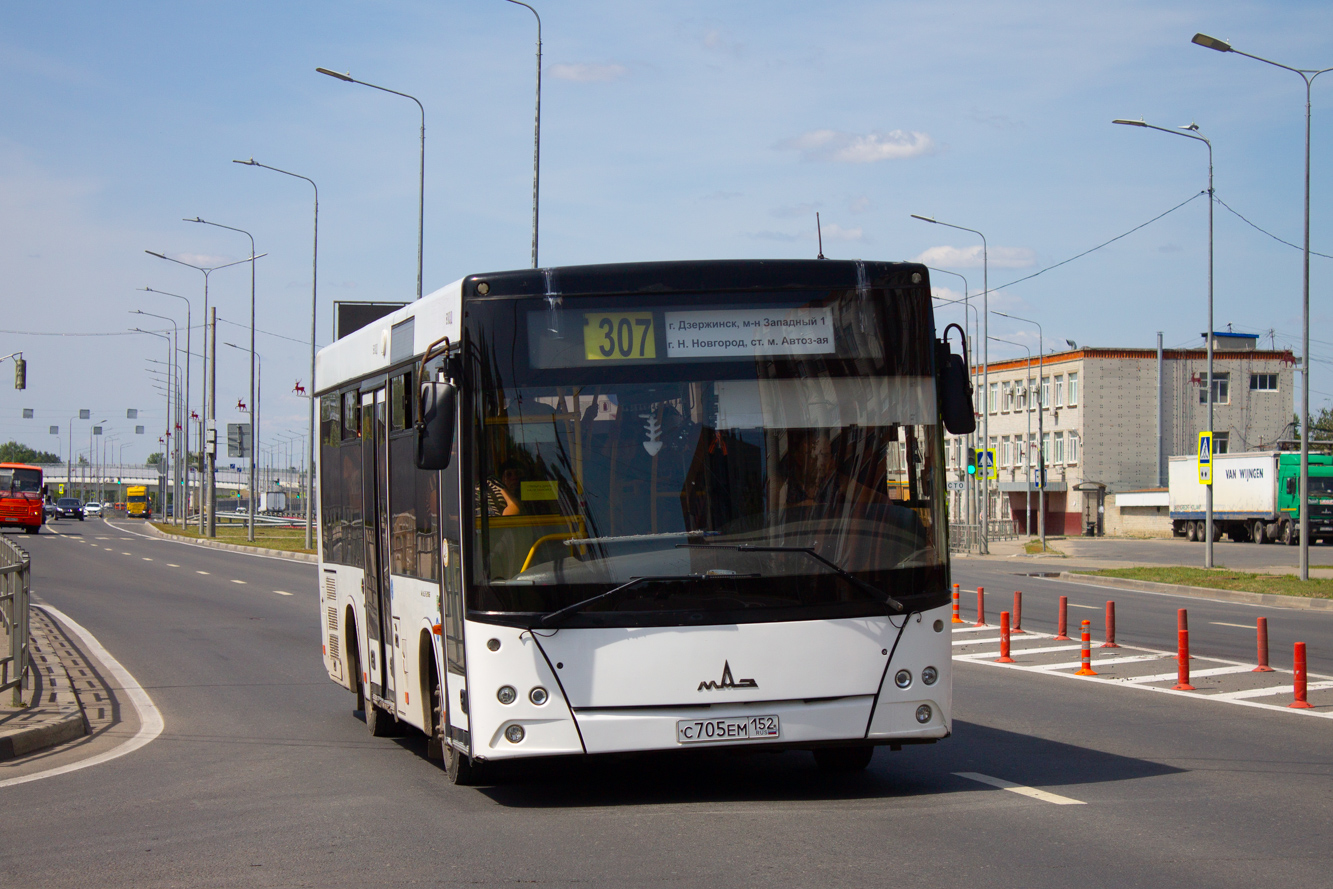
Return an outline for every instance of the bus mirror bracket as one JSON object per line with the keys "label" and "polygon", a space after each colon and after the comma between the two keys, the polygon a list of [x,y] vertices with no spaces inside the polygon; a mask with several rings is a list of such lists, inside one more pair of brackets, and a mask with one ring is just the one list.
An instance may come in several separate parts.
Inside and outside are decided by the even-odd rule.
{"label": "bus mirror bracket", "polygon": [[422,357],[418,377],[420,384],[416,425],[417,437],[416,464],[419,469],[434,471],[449,468],[455,430],[457,387],[448,379],[426,380],[427,363],[440,355],[448,356],[450,344],[446,336],[431,345]]}
{"label": "bus mirror bracket", "polygon": [[[973,407],[973,394],[971,382],[969,378],[966,335],[958,324],[952,323],[946,327],[942,338],[936,341],[936,358],[941,416],[948,432],[955,435],[972,434],[976,428],[976,417]],[[963,355],[952,353],[947,343],[950,328],[957,328],[962,339]]]}

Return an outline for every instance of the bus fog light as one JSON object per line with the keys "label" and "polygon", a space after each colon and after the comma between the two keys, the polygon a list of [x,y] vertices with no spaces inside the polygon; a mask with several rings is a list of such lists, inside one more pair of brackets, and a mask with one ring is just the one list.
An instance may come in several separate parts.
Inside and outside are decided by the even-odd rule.
{"label": "bus fog light", "polygon": [[530,690],[529,698],[532,703],[539,706],[545,704],[549,698],[549,693],[544,687],[538,686]]}
{"label": "bus fog light", "polygon": [[505,705],[513,704],[517,697],[517,691],[511,686],[506,685],[500,687],[497,692],[497,698],[499,702]]}
{"label": "bus fog light", "polygon": [[931,720],[933,713],[932,708],[928,705],[922,704],[916,710],[915,714],[917,722],[923,724],[927,723]]}
{"label": "bus fog light", "polygon": [[943,621],[938,619],[934,621],[933,626],[934,632],[939,633],[943,631],[944,626]]}
{"label": "bus fog light", "polygon": [[912,676],[909,670],[904,669],[897,671],[895,678],[895,683],[899,688],[904,689],[908,688],[912,682]]}
{"label": "bus fog light", "polygon": [[515,724],[507,727],[504,733],[507,740],[512,743],[518,744],[525,738],[525,731],[523,727]]}
{"label": "bus fog light", "polygon": [[486,645],[488,649],[493,652],[499,650],[501,646],[500,640],[496,638],[492,638],[487,641]]}
{"label": "bus fog light", "polygon": [[932,685],[938,680],[938,672],[936,668],[932,666],[928,666],[922,670],[921,677],[923,682],[927,685]]}

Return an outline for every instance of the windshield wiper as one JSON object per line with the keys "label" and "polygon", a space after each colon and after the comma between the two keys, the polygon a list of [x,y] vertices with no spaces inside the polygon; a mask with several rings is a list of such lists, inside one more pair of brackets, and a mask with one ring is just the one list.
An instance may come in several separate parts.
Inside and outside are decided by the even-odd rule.
{"label": "windshield wiper", "polygon": [[691,581],[727,579],[734,579],[738,577],[757,577],[761,575],[749,575],[727,574],[723,575],[707,574],[688,574],[684,575],[647,575],[632,578],[627,582],[604,592],[545,615],[540,620],[541,625],[547,627],[555,626],[566,618],[601,600],[609,598],[623,591],[643,583],[652,582]]}
{"label": "windshield wiper", "polygon": [[887,605],[901,614],[907,609],[896,599],[877,587],[860,579],[835,563],[823,557],[812,547],[760,545],[747,544],[729,545],[695,545],[685,544],[679,546],[695,548],[733,549],[739,552],[796,552],[808,555],[827,567],[859,589],[880,599]]}

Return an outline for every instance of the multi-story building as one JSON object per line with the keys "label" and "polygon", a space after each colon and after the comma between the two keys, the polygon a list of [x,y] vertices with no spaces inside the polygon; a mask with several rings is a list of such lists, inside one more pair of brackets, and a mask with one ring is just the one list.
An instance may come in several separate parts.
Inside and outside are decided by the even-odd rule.
{"label": "multi-story building", "polygon": [[[984,392],[979,367],[974,368],[979,422],[972,443],[983,448],[980,410],[987,411],[989,447],[995,451],[999,478],[990,482],[990,518],[1013,519],[1020,533],[1037,529],[1038,492],[1035,483],[1039,447],[1047,466],[1046,533],[1077,535],[1096,522],[1105,494],[1165,486],[1166,457],[1196,453],[1199,432],[1207,428],[1206,349],[1153,349],[1079,348],[1038,357],[991,363]],[[1290,351],[1258,350],[1256,336],[1218,332],[1214,337],[1214,440],[1217,453],[1263,449],[1292,436],[1294,356]],[[952,521],[967,522],[960,481],[965,479],[967,437],[946,436]]]}

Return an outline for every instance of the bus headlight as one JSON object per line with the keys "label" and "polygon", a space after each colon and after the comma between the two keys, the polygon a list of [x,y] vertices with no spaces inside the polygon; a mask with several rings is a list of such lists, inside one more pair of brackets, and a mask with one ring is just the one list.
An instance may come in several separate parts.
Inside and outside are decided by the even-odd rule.
{"label": "bus headlight", "polygon": [[544,687],[538,686],[531,689],[529,696],[530,701],[535,705],[540,706],[546,703],[549,698],[549,693]]}
{"label": "bus headlight", "polygon": [[516,700],[517,692],[512,686],[504,685],[499,688],[497,692],[497,698],[499,702],[505,705],[511,704]]}
{"label": "bus headlight", "polygon": [[909,670],[903,669],[898,671],[895,676],[895,684],[901,689],[906,689],[912,684],[912,676]]}
{"label": "bus headlight", "polygon": [[510,742],[516,744],[521,742],[525,736],[525,729],[520,725],[515,724],[507,727],[504,733],[506,739]]}
{"label": "bus headlight", "polygon": [[922,670],[921,677],[923,682],[927,685],[933,685],[938,679],[938,672],[936,668],[932,666],[928,666]]}
{"label": "bus headlight", "polygon": [[918,707],[915,712],[916,720],[921,724],[925,724],[931,721],[933,713],[932,709],[929,705],[923,704]]}

